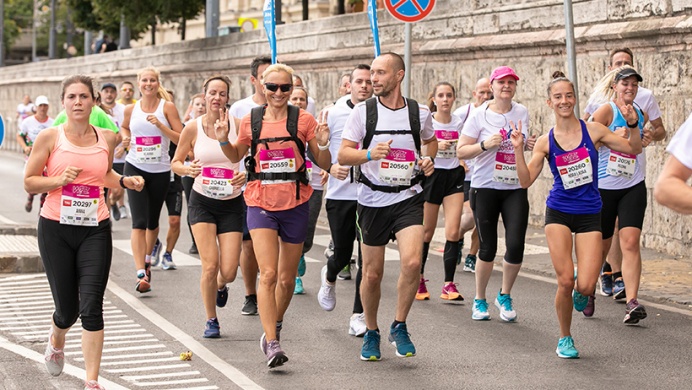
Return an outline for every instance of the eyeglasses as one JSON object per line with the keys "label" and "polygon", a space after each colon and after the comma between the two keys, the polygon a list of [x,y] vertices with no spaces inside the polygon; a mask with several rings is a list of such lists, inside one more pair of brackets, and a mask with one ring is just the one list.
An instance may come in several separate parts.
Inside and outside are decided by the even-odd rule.
{"label": "eyeglasses", "polygon": [[266,88],[270,91],[275,92],[279,89],[283,92],[289,92],[293,86],[293,84],[282,84],[270,83],[268,82],[264,84]]}

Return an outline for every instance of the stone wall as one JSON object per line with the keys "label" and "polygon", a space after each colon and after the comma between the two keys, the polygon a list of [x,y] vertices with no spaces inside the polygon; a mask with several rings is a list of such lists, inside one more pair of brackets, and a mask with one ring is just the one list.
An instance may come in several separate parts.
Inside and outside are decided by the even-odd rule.
{"label": "stone wall", "polygon": [[[447,80],[459,86],[458,104],[462,104],[471,99],[471,89],[479,77],[487,76],[494,67],[505,64],[513,66],[521,77],[516,100],[527,106],[531,116],[531,131],[542,134],[549,130],[554,120],[546,105],[545,87],[554,70],[566,68],[563,2],[555,0],[438,0],[435,10],[426,20],[413,25],[412,97],[423,100],[436,82]],[[665,140],[648,148],[647,184],[650,200],[645,222],[643,245],[678,255],[689,255],[692,244],[692,218],[679,216],[653,202],[652,187],[666,156],[664,148],[671,136],[692,110],[692,11],[689,0],[648,1],[642,0],[575,0],[574,8],[579,94],[583,107],[594,84],[606,71],[609,52],[616,48],[629,47],[635,52],[635,64],[644,78],[643,85],[653,90],[659,101],[668,135]],[[84,73],[95,75],[101,81],[135,80],[136,70],[154,64],[162,71],[164,85],[177,91],[177,105],[183,109],[189,96],[197,92],[203,78],[221,71],[233,80],[231,95],[236,100],[252,92],[247,78],[250,59],[269,50],[262,30],[221,37],[107,53],[93,56],[30,64],[0,69],[0,111],[5,118],[13,118],[16,105],[24,94],[47,94],[52,101],[51,114],[58,111],[59,81],[67,74]],[[372,39],[366,14],[362,13],[278,26],[277,33],[280,60],[291,65],[302,75],[319,107],[335,99],[339,74],[360,62],[370,62],[373,56]],[[403,24],[380,12],[380,37],[383,51],[403,52]],[[545,198],[552,181],[547,170],[530,191],[531,223],[542,224]]]}

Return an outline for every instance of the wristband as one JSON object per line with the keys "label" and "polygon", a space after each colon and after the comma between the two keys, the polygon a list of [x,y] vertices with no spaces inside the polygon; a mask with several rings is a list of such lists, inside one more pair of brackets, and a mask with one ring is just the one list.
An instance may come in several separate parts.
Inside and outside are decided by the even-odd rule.
{"label": "wristband", "polygon": [[119,182],[120,186],[123,188],[127,188],[124,183],[124,179],[128,176],[124,176],[124,175],[120,177]]}
{"label": "wristband", "polygon": [[370,149],[369,151],[368,149],[366,156],[368,161],[371,161],[372,160],[371,155]]}
{"label": "wristband", "polygon": [[627,127],[630,128],[637,128],[638,126],[638,122],[636,122],[633,124],[627,123]]}
{"label": "wristband", "polygon": [[324,151],[328,150],[330,145],[330,141],[328,140],[327,144],[326,144],[323,146],[318,144],[318,148],[320,151]]}
{"label": "wristband", "polygon": [[480,144],[479,144],[482,151],[487,151],[487,150],[484,145],[484,141],[481,141]]}
{"label": "wristband", "polygon": [[222,147],[230,144],[230,142],[228,141],[219,141],[219,145]]}
{"label": "wristband", "polygon": [[435,162],[433,157],[431,156],[423,156],[422,159],[428,159],[434,164]]}

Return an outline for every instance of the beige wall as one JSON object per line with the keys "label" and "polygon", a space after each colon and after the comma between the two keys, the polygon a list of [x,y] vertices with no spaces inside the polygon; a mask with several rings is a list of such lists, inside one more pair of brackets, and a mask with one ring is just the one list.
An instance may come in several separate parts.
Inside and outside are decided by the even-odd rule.
{"label": "beige wall", "polygon": [[[513,66],[521,77],[516,100],[527,106],[531,117],[531,132],[546,133],[554,121],[545,104],[545,87],[554,69],[566,70],[562,1],[482,0],[439,0],[433,14],[424,21],[413,26],[412,97],[423,100],[435,82],[447,80],[459,86],[458,105],[468,101],[476,79],[488,75],[495,66],[506,64]],[[647,186],[650,200],[644,227],[644,246],[680,255],[689,255],[692,244],[692,218],[680,216],[654,203],[651,189],[666,157],[664,146],[692,110],[692,11],[688,0],[649,1],[639,0],[576,0],[574,4],[577,43],[580,96],[583,108],[592,87],[607,68],[609,51],[626,45],[635,52],[635,64],[644,78],[643,85],[653,90],[659,101],[668,135],[665,140],[648,148]],[[31,64],[0,69],[0,110],[5,118],[14,117],[14,109],[24,93],[33,95],[45,94],[56,103],[61,79],[66,75],[79,72],[95,75],[102,81],[134,80],[137,69],[154,64],[162,71],[164,85],[177,91],[177,104],[183,111],[188,97],[197,92],[202,80],[212,73],[223,72],[233,79],[231,97],[237,99],[252,93],[247,79],[249,62],[255,56],[269,51],[263,31],[256,31],[222,37],[114,52],[86,57]],[[355,14],[278,26],[277,33],[280,60],[293,66],[303,76],[311,94],[321,106],[335,99],[339,74],[360,62],[371,62],[373,54],[372,41],[366,14]],[[403,51],[403,25],[385,14],[380,14],[380,35],[383,50]],[[530,191],[531,223],[541,224],[548,190],[553,182],[547,169]],[[50,112],[57,113],[57,104],[53,104]]]}

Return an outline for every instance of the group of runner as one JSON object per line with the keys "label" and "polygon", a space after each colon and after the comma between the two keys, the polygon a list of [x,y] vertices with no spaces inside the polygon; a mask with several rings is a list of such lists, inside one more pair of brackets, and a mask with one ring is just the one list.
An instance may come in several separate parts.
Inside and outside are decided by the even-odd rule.
{"label": "group of runner", "polygon": [[[529,210],[527,188],[539,177],[545,157],[555,180],[546,203],[546,237],[559,283],[555,302],[560,332],[556,354],[565,359],[579,356],[570,332],[573,307],[588,317],[594,315],[596,286],[600,276],[602,293],[627,298],[625,323],[634,324],[646,317],[646,309],[636,301],[642,265],[639,244],[646,201],[643,147],[666,136],[657,112],[645,113],[637,102],[642,78],[632,66],[632,53],[625,48],[612,54],[610,69],[590,100],[596,108],[589,123],[574,116],[575,92],[572,83],[558,72],[547,86],[547,105],[554,111],[555,126],[539,138],[532,134],[527,108],[513,100],[520,78],[512,68],[501,65],[475,85],[473,102],[452,112],[457,89],[446,81],[433,87],[427,106],[402,96],[401,85],[406,71],[402,57],[392,52],[377,57],[370,65],[360,64],[338,81],[345,94],[317,115],[309,112],[311,98],[292,68],[263,57],[254,58],[250,70],[254,94],[228,107],[231,81],[218,74],[205,80],[185,116],[185,124],[154,68],[144,68],[137,76],[141,99],[119,108],[123,117],[117,119],[110,95],[106,109],[115,119],[115,132],[90,126],[97,102],[90,77],[72,76],[63,81],[61,100],[65,108],[65,122],[37,135],[26,167],[25,188],[30,193],[48,193],[39,224],[39,243],[56,304],[45,360],[50,373],[56,376],[62,371],[64,336],[80,314],[87,335],[82,344],[87,364],[87,388],[102,388],[96,383],[103,340],[102,302],[112,254],[109,207],[114,215],[122,195],[113,190],[106,205],[105,188],[126,188],[132,225],[131,239],[136,278],[135,290],[144,294],[152,289],[151,270],[163,248],[158,238],[160,212],[176,175],[189,180],[188,219],[202,265],[200,285],[206,316],[203,338],[221,337],[216,308],[227,305],[229,284],[235,280],[240,265],[246,292],[241,315],[259,315],[263,330],[259,345],[271,369],[289,360],[279,343],[283,320],[293,295],[303,293],[302,278],[324,192],[333,248],[322,270],[318,301],[323,310],[332,311],[336,304],[335,282],[350,263],[355,244],[358,248],[358,264],[349,334],[363,337],[361,360],[381,360],[378,314],[386,244],[396,239],[400,258],[395,318],[389,328],[388,338],[401,358],[417,355],[405,322],[414,300],[429,300],[424,268],[442,204],[445,218],[441,300],[464,300],[453,281],[457,264],[476,274],[472,320],[491,319],[486,292],[497,250],[499,216],[504,223],[506,250],[502,264],[502,283],[494,301],[502,321],[513,322],[518,318],[511,293],[522,263]],[[617,219],[623,259],[602,271]],[[84,253],[97,253],[100,263],[91,282],[74,277],[95,258]],[[470,254],[462,256],[464,233],[474,230]],[[608,277],[627,288],[608,290]],[[574,244],[577,257],[576,271],[571,254]],[[125,161],[118,172],[114,158]],[[102,92],[116,87],[108,82],[102,87]],[[526,163],[525,152],[533,150],[533,157]],[[54,261],[70,264],[56,268]],[[175,269],[169,257],[167,269]]]}

